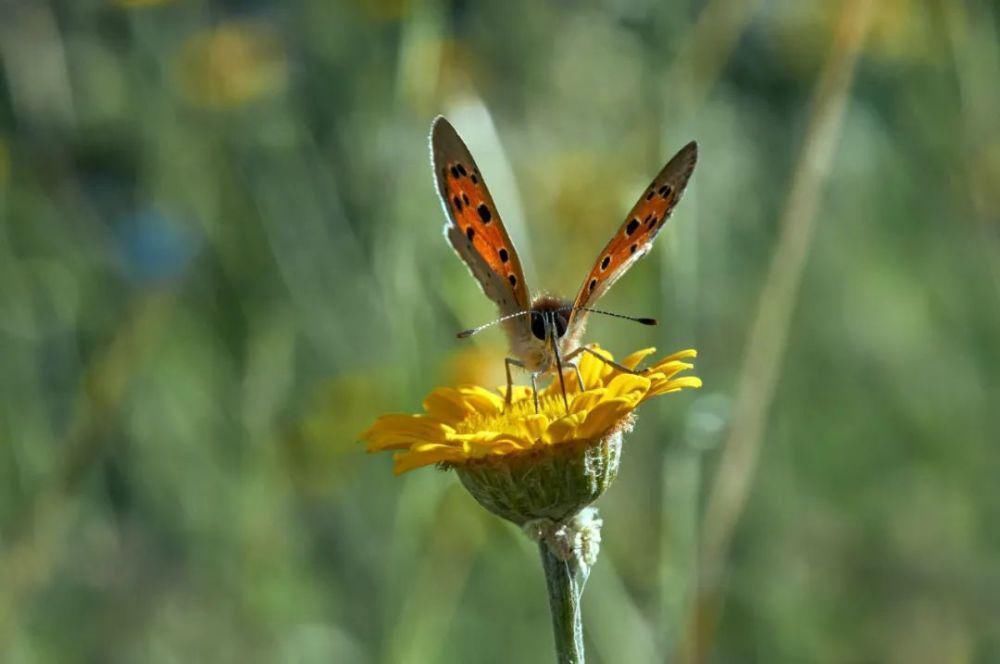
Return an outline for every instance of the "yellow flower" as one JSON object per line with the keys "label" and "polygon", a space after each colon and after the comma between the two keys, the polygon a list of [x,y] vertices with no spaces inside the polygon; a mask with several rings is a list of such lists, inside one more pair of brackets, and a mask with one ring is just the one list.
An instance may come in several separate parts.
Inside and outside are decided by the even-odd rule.
{"label": "yellow flower", "polygon": [[196,34],[185,43],[176,64],[176,76],[181,92],[192,104],[209,109],[223,109],[235,107],[282,91],[287,84],[288,72],[287,56],[283,45],[274,30],[265,24],[233,22],[220,26],[210,31]]}
{"label": "yellow flower", "polygon": [[[421,466],[437,464],[453,467],[535,453],[555,447],[599,440],[630,425],[635,407],[654,396],[702,386],[698,377],[676,375],[694,367],[683,360],[696,357],[696,351],[691,348],[663,358],[639,375],[625,373],[586,353],[582,355],[579,367],[585,391],[580,393],[572,370],[566,372],[566,386],[570,407],[566,414],[558,379],[539,392],[539,412],[535,413],[533,391],[527,387],[515,385],[510,408],[504,408],[504,390],[491,391],[478,386],[436,389],[424,400],[425,415],[394,414],[382,416],[361,436],[370,452],[396,450],[394,471],[399,474]],[[632,369],[656,349],[648,348],[629,355],[621,364]],[[596,352],[612,360],[608,352],[594,347]]]}
{"label": "yellow flower", "polygon": [[[633,425],[635,407],[654,396],[702,386],[698,377],[677,375],[694,366],[684,360],[696,357],[696,350],[684,350],[662,359],[638,375],[620,370],[588,353],[581,356],[579,374],[585,389],[581,391],[571,369],[565,377],[569,407],[567,412],[558,378],[538,394],[538,412],[532,388],[513,387],[511,406],[505,407],[505,388],[494,392],[477,386],[436,389],[424,400],[424,415],[395,414],[382,416],[362,436],[371,452],[395,450],[394,471],[399,474],[431,463],[455,469],[463,485],[484,508],[521,526],[568,523],[574,515],[598,498],[617,476],[623,433]],[[631,371],[656,349],[648,348],[629,355],[621,364]],[[612,355],[594,346],[592,350],[610,361]]]}

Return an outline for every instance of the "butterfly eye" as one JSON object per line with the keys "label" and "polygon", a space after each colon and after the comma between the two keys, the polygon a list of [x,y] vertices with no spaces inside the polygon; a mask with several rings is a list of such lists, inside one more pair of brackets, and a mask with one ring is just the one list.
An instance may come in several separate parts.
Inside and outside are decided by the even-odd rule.
{"label": "butterfly eye", "polygon": [[561,338],[566,334],[568,323],[566,312],[559,311],[555,314],[554,319],[557,338]]}
{"label": "butterfly eye", "polygon": [[537,339],[544,340],[545,338],[545,329],[544,320],[542,314],[535,312],[531,313],[531,329],[532,333]]}

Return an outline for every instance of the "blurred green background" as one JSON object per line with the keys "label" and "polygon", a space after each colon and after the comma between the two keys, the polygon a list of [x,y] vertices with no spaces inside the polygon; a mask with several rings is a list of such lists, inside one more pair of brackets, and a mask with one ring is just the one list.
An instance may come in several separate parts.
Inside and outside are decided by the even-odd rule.
{"label": "blurred green background", "polygon": [[[588,336],[619,355],[653,344],[665,352],[696,346],[704,388],[647,404],[627,444],[619,480],[599,503],[605,521],[603,549],[584,598],[588,653],[593,662],[998,662],[1000,651],[1000,8],[988,0],[885,0],[871,3],[705,0],[472,3],[418,0],[313,2],[11,1],[0,4],[0,653],[4,662],[548,662],[553,642],[537,551],[519,532],[479,508],[452,476],[426,468],[396,479],[388,455],[366,457],[356,435],[384,411],[418,411],[423,394],[439,384],[502,382],[503,337],[497,330],[460,342],[454,332],[491,319],[495,312],[446,243],[429,164],[427,134],[432,117],[444,112],[470,144],[524,261],[530,286],[570,295],[625,213],[665,160],[691,138],[700,141],[700,161],[687,194],[655,248],[601,303],[612,310],[660,318],[657,329],[594,318]],[[764,419],[755,462],[735,460],[747,479],[706,607],[696,600],[709,510],[742,403]],[[865,8],[865,37],[843,80],[843,115],[833,123],[825,167],[809,153],[814,97],[845,20]],[[789,265],[791,317],[764,329],[777,348],[763,351],[748,332],[766,304],[767,275],[784,270],[779,246],[784,220],[812,225],[803,266]],[[772,404],[743,368],[754,349],[778,373]],[[814,183],[815,210],[798,219],[791,190],[798,177]]]}

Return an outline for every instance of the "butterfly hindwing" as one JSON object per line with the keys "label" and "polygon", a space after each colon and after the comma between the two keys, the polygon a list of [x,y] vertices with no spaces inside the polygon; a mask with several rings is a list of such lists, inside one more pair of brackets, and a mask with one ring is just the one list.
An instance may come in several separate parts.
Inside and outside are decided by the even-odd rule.
{"label": "butterfly hindwing", "polygon": [[[692,141],[679,151],[662,169],[634,206],[619,229],[599,255],[576,296],[574,307],[591,307],[635,262],[649,251],[656,236],[679,201],[697,162],[697,144]],[[586,312],[573,311],[570,325],[579,324],[586,318]]]}
{"label": "butterfly hindwing", "polygon": [[529,309],[529,296],[519,258],[502,222],[485,182],[468,149],[451,124],[441,116],[434,121],[431,132],[431,147],[436,186],[449,219],[444,228],[446,237],[481,285],[485,294],[496,303],[502,316]]}

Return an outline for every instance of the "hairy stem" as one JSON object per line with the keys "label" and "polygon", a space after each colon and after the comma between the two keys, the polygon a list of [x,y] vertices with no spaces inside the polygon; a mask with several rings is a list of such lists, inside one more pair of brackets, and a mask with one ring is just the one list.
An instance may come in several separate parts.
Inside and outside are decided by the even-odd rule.
{"label": "hairy stem", "polygon": [[563,560],[553,552],[545,541],[538,541],[548,591],[555,641],[557,660],[560,664],[581,664],[585,661],[582,626],[581,600],[583,589],[589,574],[589,567],[576,556],[571,556],[570,560]]}

